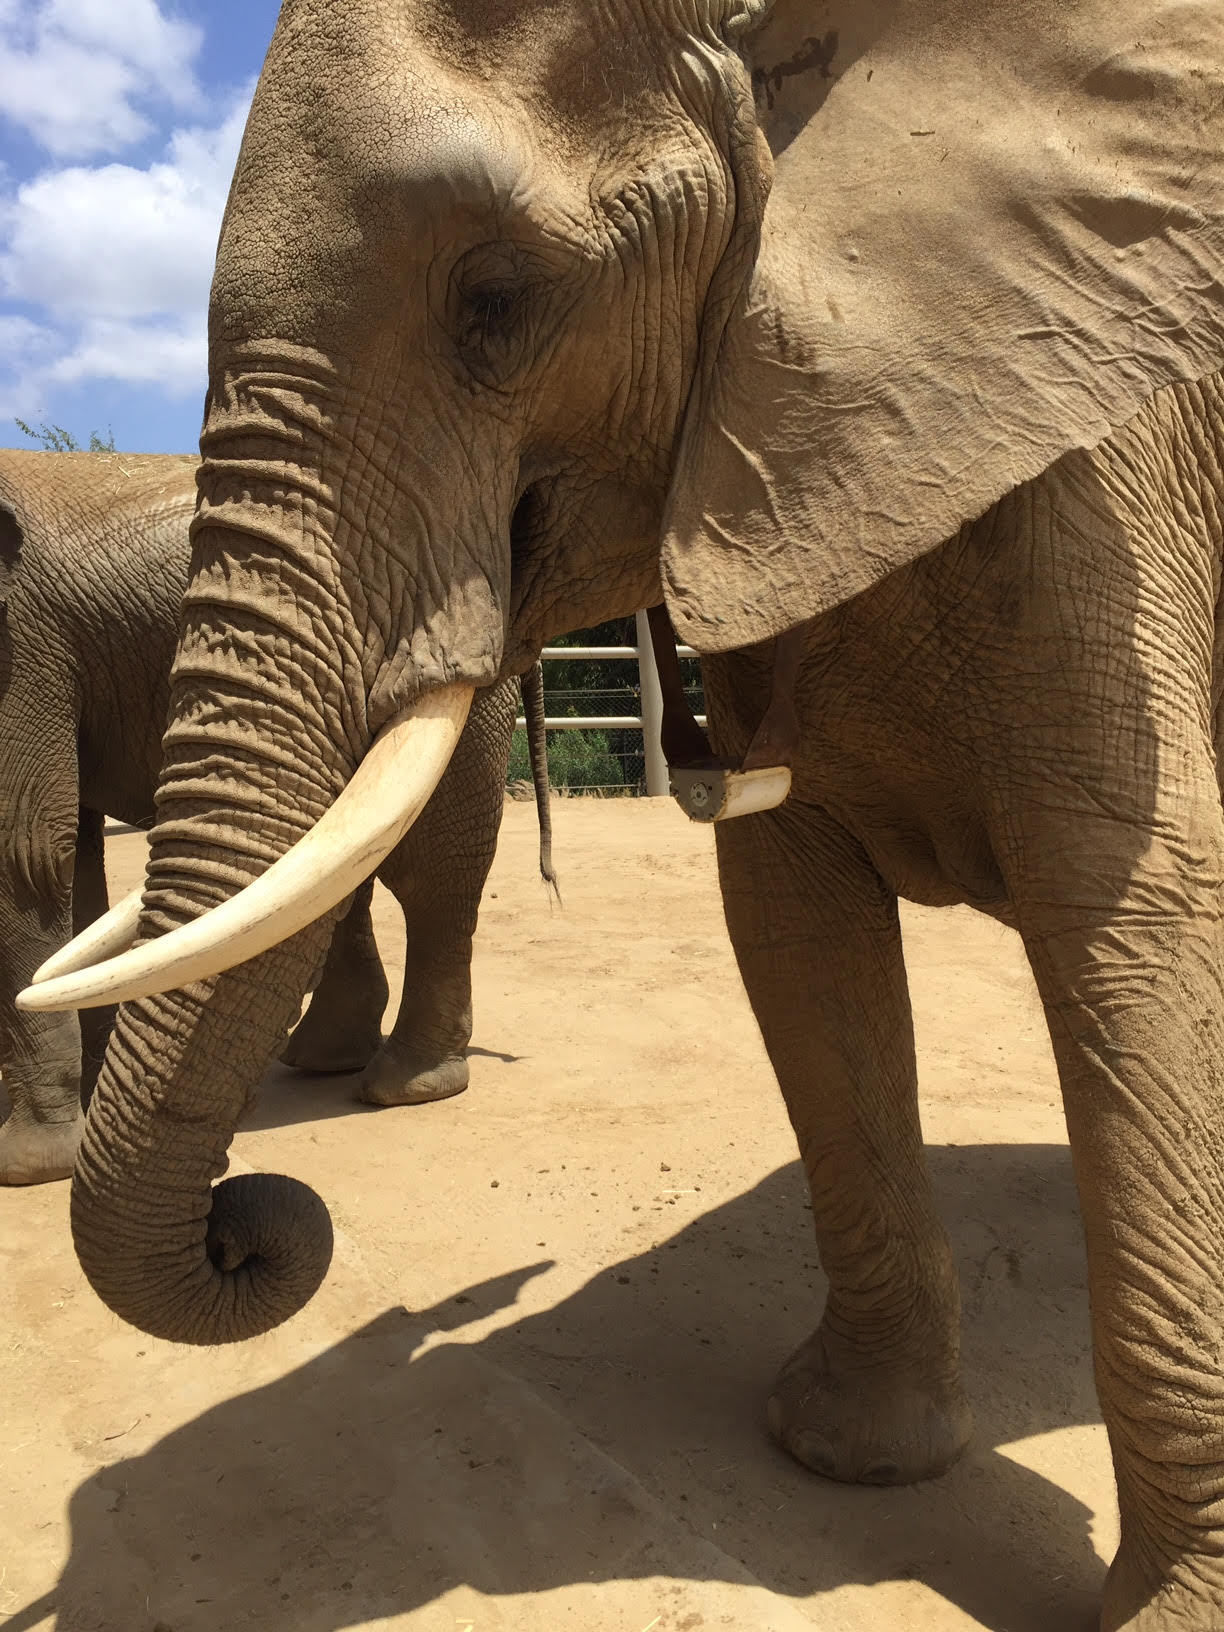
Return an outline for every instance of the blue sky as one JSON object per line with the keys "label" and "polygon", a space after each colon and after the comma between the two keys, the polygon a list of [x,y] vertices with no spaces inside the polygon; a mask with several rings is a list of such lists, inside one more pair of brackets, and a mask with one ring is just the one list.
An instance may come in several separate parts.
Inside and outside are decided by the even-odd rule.
{"label": "blue sky", "polygon": [[0,446],[31,446],[14,425],[14,417],[59,423],[84,443],[92,432],[113,433],[117,447],[132,451],[193,451],[197,444],[204,387],[206,305],[217,231],[253,85],[276,20],[279,0],[0,0]]}

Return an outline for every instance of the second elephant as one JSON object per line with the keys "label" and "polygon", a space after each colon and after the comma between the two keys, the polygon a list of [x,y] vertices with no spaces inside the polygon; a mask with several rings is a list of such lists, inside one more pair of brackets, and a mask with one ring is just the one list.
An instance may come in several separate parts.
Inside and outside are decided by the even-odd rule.
{"label": "second elephant", "polygon": [[[36,1183],[69,1176],[80,1136],[82,1092],[89,1093],[104,1051],[113,1010],[50,1016],[16,1011],[12,1000],[42,962],[107,909],[102,839],[104,814],[144,827],[151,823],[181,598],[190,558],[188,527],[195,504],[195,457],[0,452],[0,1064],[12,1111],[0,1131],[0,1184]],[[282,1058],[305,1071],[361,1071],[360,1097],[383,1105],[445,1098],[467,1087],[471,1014],[470,955],[480,895],[494,855],[518,691],[511,681],[482,692],[447,774],[424,815],[379,871],[409,924],[403,997],[395,1025],[385,1041],[379,1028],[389,992],[369,920],[372,882],[362,887],[336,931],[309,1008],[288,1040]]]}

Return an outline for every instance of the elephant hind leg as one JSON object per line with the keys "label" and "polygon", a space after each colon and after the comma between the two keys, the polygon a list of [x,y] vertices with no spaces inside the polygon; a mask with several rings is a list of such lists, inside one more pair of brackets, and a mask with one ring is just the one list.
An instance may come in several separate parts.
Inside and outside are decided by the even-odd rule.
{"label": "elephant hind leg", "polygon": [[731,939],[751,1003],[784,1096],[806,1169],[818,1246],[830,1289],[820,1327],[781,1370],[769,1402],[769,1425],[778,1442],[807,1466],[831,1478],[868,1483],[905,1483],[942,1473],[965,1448],[972,1424],[959,1381],[959,1288],[947,1238],[937,1217],[922,1148],[912,1024],[896,901],[860,845],[824,811],[791,801],[779,810],[720,825],[716,832],[720,880]]}

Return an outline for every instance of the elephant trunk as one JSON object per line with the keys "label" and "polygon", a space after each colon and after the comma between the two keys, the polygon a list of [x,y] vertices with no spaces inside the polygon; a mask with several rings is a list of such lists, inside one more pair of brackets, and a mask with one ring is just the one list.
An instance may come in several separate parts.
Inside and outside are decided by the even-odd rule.
{"label": "elephant trunk", "polygon": [[[162,999],[157,1019],[140,1011],[120,1017],[91,1107],[73,1181],[71,1216],[73,1239],[82,1268],[98,1296],[121,1318],[153,1336],[184,1343],[214,1344],[254,1337],[287,1320],[307,1303],[326,1275],[332,1248],[331,1222],[322,1200],[307,1186],[278,1175],[256,1174],[235,1177],[209,1188],[225,1168],[227,1148],[242,1100],[237,1079],[246,1073],[201,1062],[194,1070],[185,1059],[169,1071],[146,1050],[173,1039],[179,1002]],[[283,1034],[284,1019],[264,1010],[262,1027],[248,1019],[252,992],[239,1007],[226,1003],[201,1032],[201,1045],[231,1046],[222,1029],[230,1022],[241,1028],[252,1071],[258,1072]],[[272,987],[284,989],[285,973],[266,972]],[[211,1078],[206,1093],[196,1079],[206,1070]]]}
{"label": "elephant trunk", "polygon": [[[242,1176],[211,1187],[224,1172],[233,1130],[268,1061],[275,1055],[325,950],[335,911],[270,950],[225,973],[122,1006],[90,1109],[73,1185],[71,1226],[82,1267],[99,1296],[122,1318],[159,1338],[207,1344],[247,1339],[280,1323],[307,1302],[325,1275],[331,1252],[331,1225],[321,1199],[300,1183],[269,1175]],[[318,821],[347,781],[366,746],[343,653],[354,647],[319,610],[319,596],[276,548],[222,528],[198,536],[172,683],[171,711],[140,928],[142,942],[202,915],[261,874]]]}
{"label": "elephant trunk", "polygon": [[[214,300],[211,380],[192,561],[171,685],[171,707],[136,952],[188,925],[198,953],[197,922],[287,861],[298,882],[318,849],[288,853],[330,812],[375,740],[395,733],[406,709],[461,727],[471,686],[488,684],[500,662],[503,591],[478,573],[454,590],[430,551],[447,530],[420,520],[438,478],[422,449],[365,435],[371,392],[349,393],[343,373],[316,351],[283,343],[229,347]],[[227,1147],[247,1100],[295,1018],[343,902],[309,924],[301,914],[278,919],[279,946],[254,937],[237,966],[184,958],[108,991],[125,997],[88,1116],[73,1187],[72,1225],[80,1262],[97,1293],[122,1317],[154,1335],[195,1343],[232,1342],[270,1329],[304,1305],[326,1272],[332,1235],[323,1203],[303,1186],[259,1174],[211,1186],[225,1172]],[[247,928],[269,905],[258,890],[243,898]],[[397,570],[398,550],[415,570]]]}

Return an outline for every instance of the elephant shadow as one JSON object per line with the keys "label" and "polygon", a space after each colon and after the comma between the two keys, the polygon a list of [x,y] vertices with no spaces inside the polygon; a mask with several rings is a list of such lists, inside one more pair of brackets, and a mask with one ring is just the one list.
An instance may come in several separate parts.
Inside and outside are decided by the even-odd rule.
{"label": "elephant shadow", "polygon": [[[319,1123],[342,1117],[385,1115],[385,1108],[369,1104],[359,1099],[357,1092],[358,1072],[318,1073],[294,1069],[275,1061],[267,1067],[258,1092],[247,1108],[239,1124],[241,1132],[250,1133],[307,1123]],[[525,1056],[469,1045],[464,1052],[469,1059],[489,1058],[508,1066],[522,1063]]]}
{"label": "elephant shadow", "polygon": [[819,1595],[843,1584],[919,1579],[993,1632],[1066,1632],[1088,1623],[1105,1571],[1089,1540],[1088,1509],[1067,1490],[993,1447],[1099,1422],[1091,1375],[1082,1247],[1067,1150],[1041,1145],[932,1148],[931,1169],[962,1269],[967,1382],[978,1419],[974,1448],[942,1479],[902,1490],[835,1486],[801,1470],[768,1442],[760,1418],[767,1379],[818,1314],[820,1289],[805,1231],[802,1173],[791,1165],[602,1273],[558,1305],[503,1326],[474,1344],[446,1340],[443,1334],[512,1301],[537,1264],[478,1288],[457,1288],[429,1311],[390,1310],[284,1377],[211,1408],[143,1453],[96,1472],[71,1497],[71,1551],[54,1592],[7,1619],[8,1632],[36,1627],[54,1604],[59,1632],[211,1632],[251,1624],[266,1632],[329,1632],[411,1613],[464,1586],[496,1598],[584,1583],[663,1576],[757,1581],[819,1615]]}

